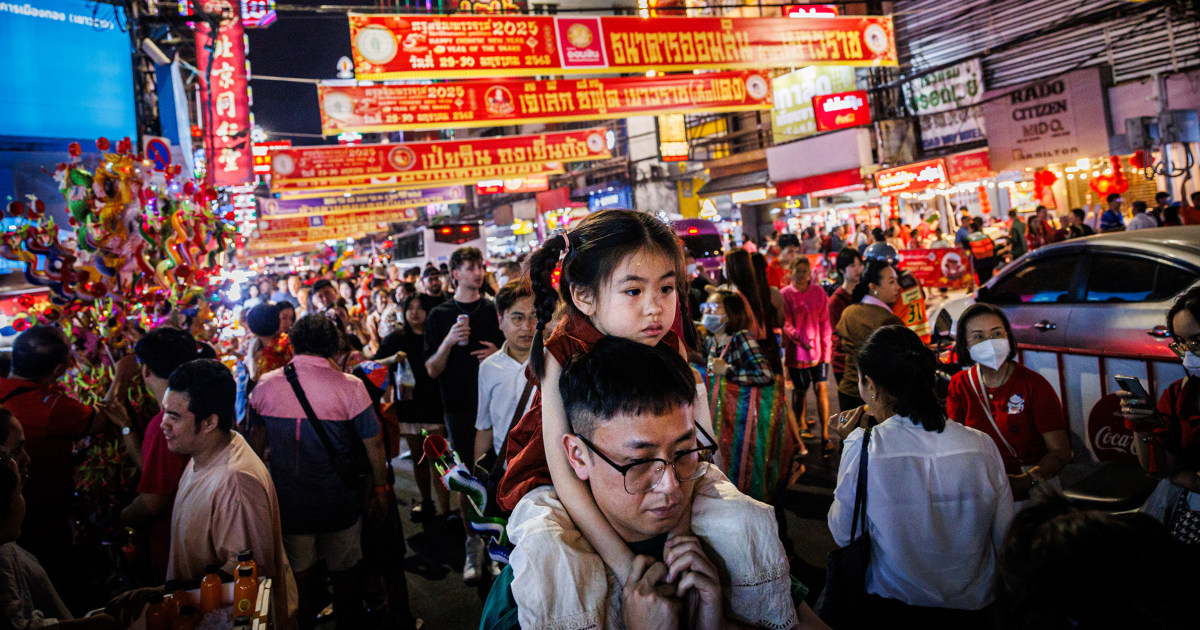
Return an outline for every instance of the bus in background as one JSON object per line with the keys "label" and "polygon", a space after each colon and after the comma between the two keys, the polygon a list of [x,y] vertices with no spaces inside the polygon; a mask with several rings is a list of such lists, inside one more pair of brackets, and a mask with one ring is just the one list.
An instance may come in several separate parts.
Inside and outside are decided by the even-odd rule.
{"label": "bus in background", "polygon": [[715,224],[709,220],[701,219],[683,219],[670,222],[671,226],[676,235],[680,238],[690,255],[696,260],[697,264],[705,268],[710,276],[714,278],[718,277],[722,265],[724,252],[722,238]]}
{"label": "bus in background", "polygon": [[464,247],[474,247],[480,250],[486,262],[488,258],[487,242],[483,232],[483,223],[479,221],[450,222],[416,228],[389,236],[393,242],[393,263],[403,269],[414,266],[423,266],[427,261],[437,265],[449,262],[450,255],[457,249]]}

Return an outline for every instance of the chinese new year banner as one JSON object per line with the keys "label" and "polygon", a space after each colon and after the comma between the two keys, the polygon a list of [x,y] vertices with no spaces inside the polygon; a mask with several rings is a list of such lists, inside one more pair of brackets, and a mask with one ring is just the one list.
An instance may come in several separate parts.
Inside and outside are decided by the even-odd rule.
{"label": "chinese new year banner", "polygon": [[302,217],[289,217],[264,219],[259,222],[259,236],[265,239],[287,239],[320,240],[335,238],[349,238],[351,234],[368,231],[380,224],[413,221],[417,218],[417,211],[412,207],[397,209],[371,209],[348,213],[317,215]]}
{"label": "chinese new year banner", "polygon": [[290,199],[258,198],[259,216],[267,218],[311,216],[361,212],[367,210],[392,210],[436,204],[464,203],[466,199],[464,186],[459,185],[428,189],[394,190],[370,193],[353,194],[349,196],[339,194],[306,199]]}
{"label": "chinese new year banner", "polygon": [[360,86],[320,85],[319,90],[323,134],[331,135],[347,131],[370,132],[476,127],[611,119],[639,115],[767,110],[773,106],[770,78],[766,71],[738,71],[713,73],[549,81],[522,80],[449,82],[430,85],[382,85]]}
{"label": "chinese new year banner", "polygon": [[935,288],[966,289],[973,285],[973,275],[971,259],[964,249],[941,248],[939,249],[918,249],[900,250],[898,267],[909,272],[927,289]]}
{"label": "chinese new year banner", "polygon": [[532,176],[561,174],[565,170],[561,161],[535,164],[499,165],[480,166],[450,170],[420,171],[399,174],[380,178],[374,177],[351,181],[318,179],[307,181],[272,181],[272,192],[278,192],[283,199],[304,199],[349,193],[354,194],[395,189],[429,188],[457,184],[470,184],[485,180],[522,178]]}
{"label": "chinese new year banner", "polygon": [[200,75],[200,94],[203,112],[206,171],[209,182],[216,186],[236,186],[253,182],[253,159],[249,134],[249,101],[243,28],[236,3],[232,4],[225,0],[201,0],[200,5],[206,12],[225,16],[215,37],[206,22],[197,22],[195,27],[197,67],[204,71]]}
{"label": "chinese new year banner", "polygon": [[798,20],[779,18],[661,17],[650,20],[631,16],[430,16],[349,14],[356,79],[365,80],[523,76],[555,74],[784,68],[811,65],[896,66],[897,56],[891,17],[833,17]]}
{"label": "chinese new year banner", "polygon": [[[464,140],[354,146],[329,146],[297,147],[276,152],[272,158],[273,182],[285,183],[323,180],[333,182],[361,181],[381,177],[395,177],[403,181],[423,179],[435,171],[452,171],[485,167],[508,167],[559,162],[586,161],[611,157],[606,128],[600,128],[533,135],[468,139]],[[497,174],[486,179],[520,176]]]}

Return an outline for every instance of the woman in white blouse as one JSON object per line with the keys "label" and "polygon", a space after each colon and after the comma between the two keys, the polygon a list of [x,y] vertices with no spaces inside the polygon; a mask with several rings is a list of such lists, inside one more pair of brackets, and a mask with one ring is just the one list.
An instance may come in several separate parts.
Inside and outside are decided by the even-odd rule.
{"label": "woman in white blouse", "polygon": [[990,607],[998,553],[1013,515],[1013,499],[1003,464],[994,442],[984,433],[946,420],[945,409],[934,393],[936,358],[913,331],[896,325],[878,328],[858,353],[859,392],[867,407],[845,412],[841,421],[859,425],[845,440],[834,501],[827,520],[837,545],[848,545],[865,426],[873,425],[868,451],[866,530],[871,535],[871,554],[866,583],[871,627],[984,627],[992,619]]}

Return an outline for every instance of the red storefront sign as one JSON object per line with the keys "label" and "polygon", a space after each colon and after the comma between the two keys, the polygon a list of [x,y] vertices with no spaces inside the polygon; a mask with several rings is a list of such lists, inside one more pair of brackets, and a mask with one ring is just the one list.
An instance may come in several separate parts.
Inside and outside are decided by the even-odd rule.
{"label": "red storefront sign", "polygon": [[272,192],[279,192],[282,198],[308,198],[347,193],[365,192],[394,189],[428,188],[453,184],[472,184],[485,180],[510,179],[541,175],[552,175],[564,173],[562,162],[548,162],[543,164],[491,165],[449,170],[408,172],[384,177],[370,177],[360,180],[340,180],[317,179],[309,181],[272,181]]}
{"label": "red storefront sign", "polygon": [[930,188],[948,184],[947,169],[943,158],[921,162],[899,167],[878,170],[874,174],[875,185],[883,195],[895,195],[907,192],[917,192]]}
{"label": "red storefront sign", "polygon": [[417,217],[416,208],[410,208],[378,210],[374,209],[357,212],[267,219],[259,222],[259,234],[261,238],[279,240],[289,239],[320,240],[335,238],[349,238],[351,234],[371,231],[378,225],[388,223],[414,221]]}
{"label": "red storefront sign", "polygon": [[855,168],[845,170],[786,181],[776,184],[776,196],[783,197],[788,197],[834,190],[843,190],[852,188],[860,190],[865,189],[860,169]]}
{"label": "red storefront sign", "polygon": [[825,4],[807,4],[805,5],[785,5],[783,8],[783,15],[789,18],[804,18],[835,17],[839,15],[838,9],[837,5]]}
{"label": "red storefront sign", "polygon": [[363,81],[409,78],[454,78],[586,73],[758,69],[824,64],[866,66],[896,66],[897,56],[891,17],[824,17],[797,21],[785,18],[660,17],[651,20],[630,16],[423,16],[350,13],[350,27],[356,78]]}
{"label": "red storefront sign", "polygon": [[504,193],[533,192],[549,190],[549,175],[537,175],[535,176],[502,180],[496,180],[482,181],[476,184],[476,193],[482,195]]}
{"label": "red storefront sign", "polygon": [[955,183],[990,178],[993,174],[987,149],[980,150],[952,155],[945,158],[950,182]]}
{"label": "red storefront sign", "polygon": [[869,124],[872,120],[866,91],[852,91],[827,95],[813,96],[813,104],[816,126],[819,131],[830,131]]}
{"label": "red storefront sign", "polygon": [[319,86],[323,133],[331,135],[347,131],[369,132],[497,126],[521,123],[542,123],[614,119],[637,115],[768,110],[773,107],[769,75],[764,71],[736,71],[716,73],[552,81],[516,80],[463,81],[426,85]]}
{"label": "red storefront sign", "polygon": [[220,14],[233,17],[222,22],[219,31],[214,36],[206,22],[197,22],[195,26],[197,67],[210,70],[200,75],[201,96],[207,181],[216,186],[236,186],[253,182],[252,161],[249,134],[249,98],[247,88],[247,68],[243,30],[237,5],[224,0],[201,0],[200,5],[207,13]]}
{"label": "red storefront sign", "polygon": [[287,140],[278,141],[258,142],[252,144],[253,166],[253,173],[256,175],[268,175],[271,171],[270,161],[272,152],[292,147],[291,141]]}
{"label": "red storefront sign", "polygon": [[942,249],[912,249],[900,251],[898,265],[900,269],[908,271],[927,289],[935,288],[962,289],[969,288],[973,282],[971,256],[963,249],[940,248]]}

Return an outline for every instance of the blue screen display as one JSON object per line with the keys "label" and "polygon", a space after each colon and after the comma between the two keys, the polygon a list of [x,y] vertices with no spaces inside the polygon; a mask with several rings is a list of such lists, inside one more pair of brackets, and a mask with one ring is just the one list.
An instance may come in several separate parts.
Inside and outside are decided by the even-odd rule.
{"label": "blue screen display", "polygon": [[76,0],[0,0],[0,56],[5,66],[0,79],[0,135],[33,138],[56,138],[86,141],[102,136],[115,140],[127,136],[136,137],[133,72],[128,19],[123,9],[109,4]]}

